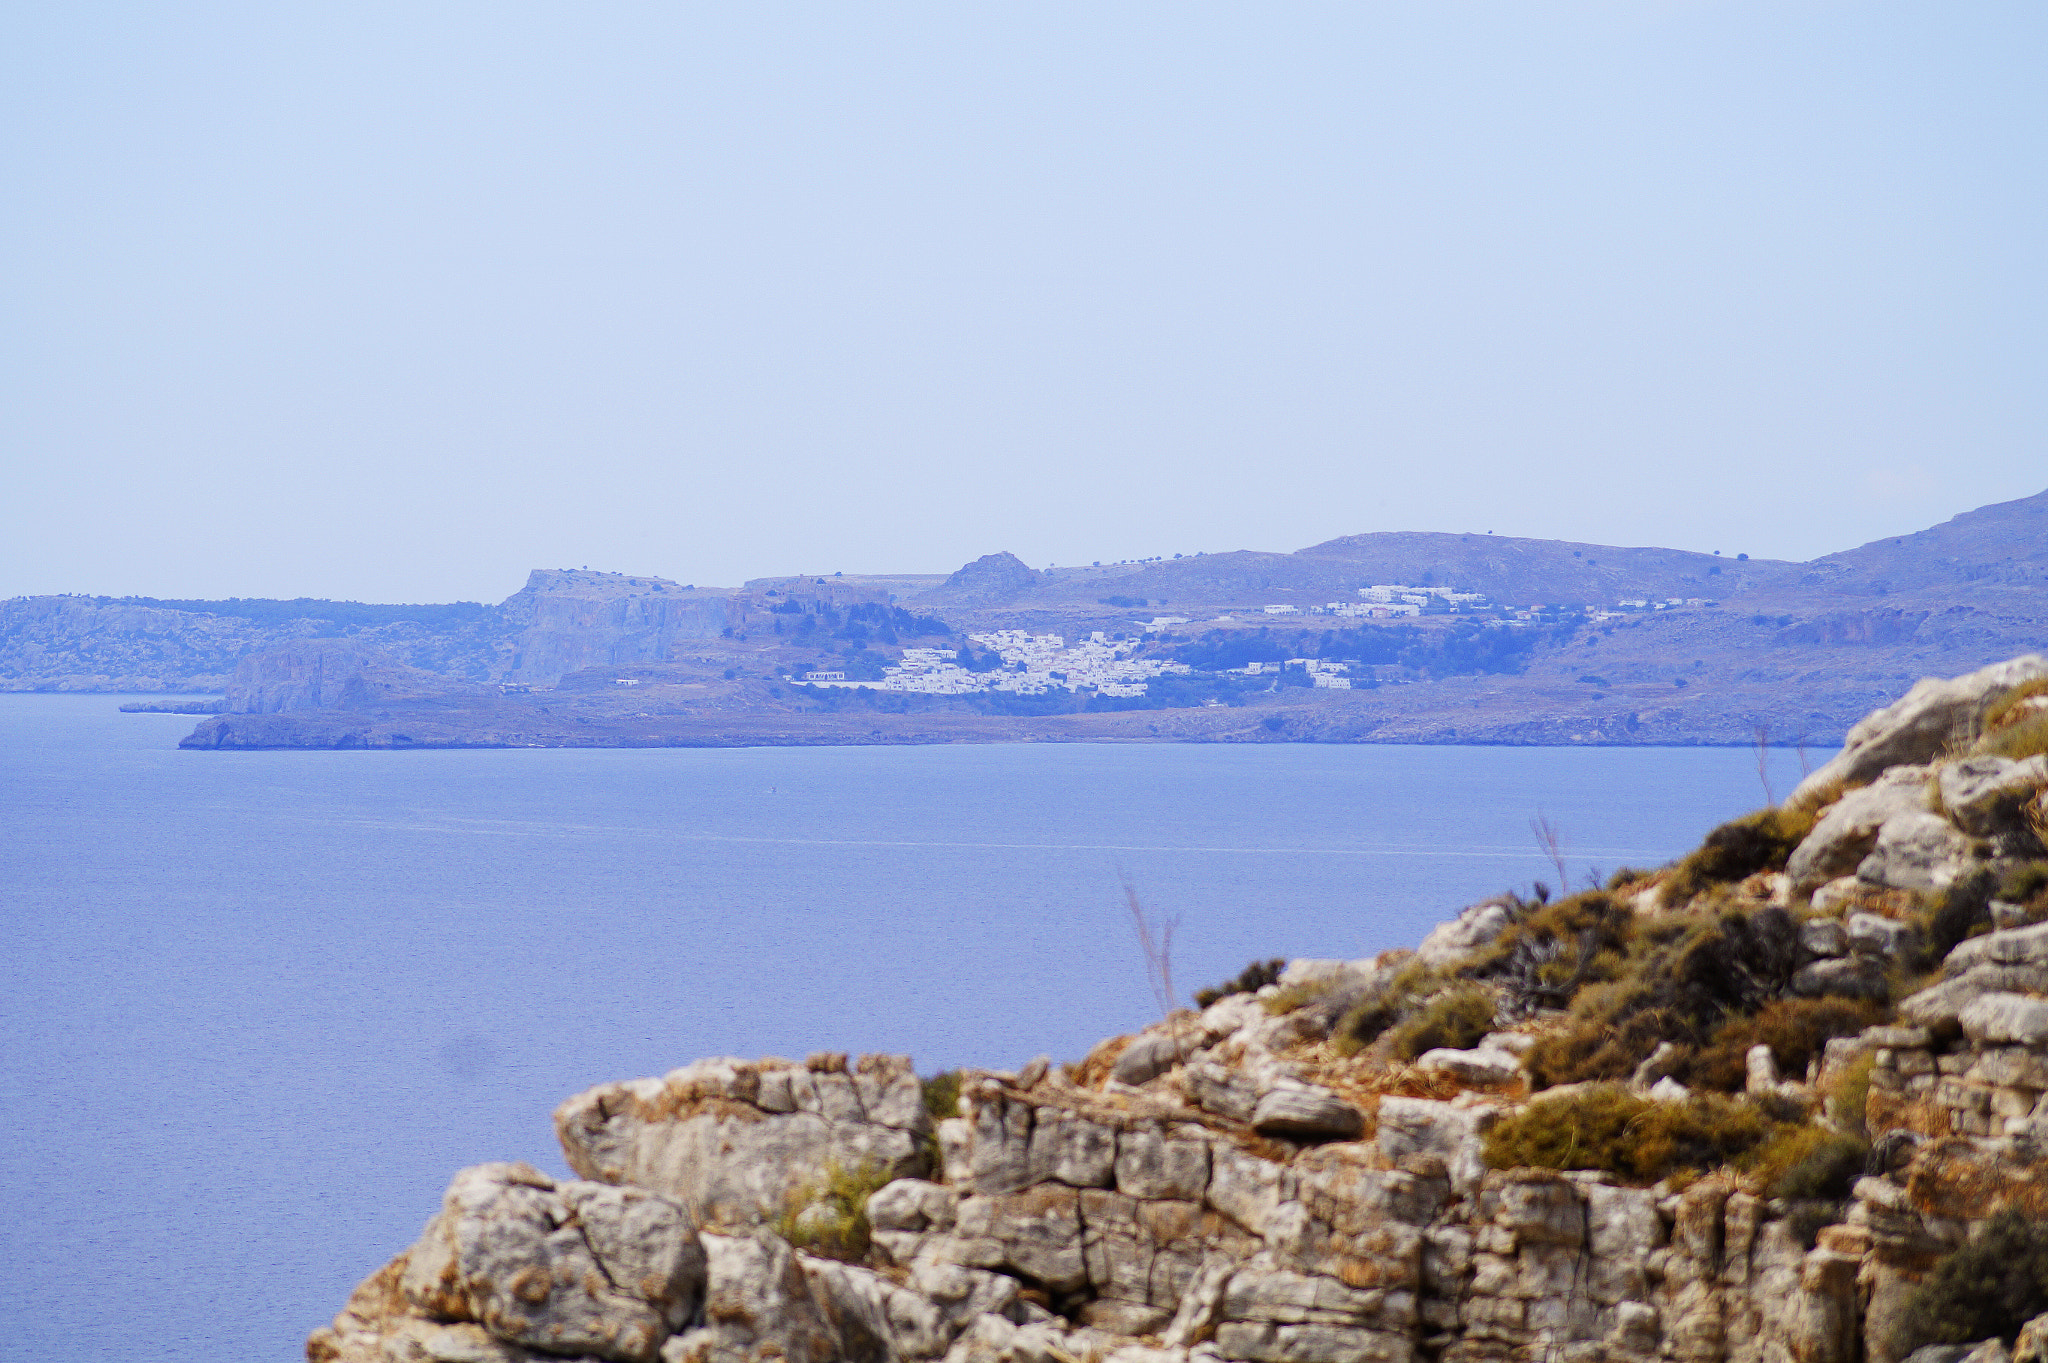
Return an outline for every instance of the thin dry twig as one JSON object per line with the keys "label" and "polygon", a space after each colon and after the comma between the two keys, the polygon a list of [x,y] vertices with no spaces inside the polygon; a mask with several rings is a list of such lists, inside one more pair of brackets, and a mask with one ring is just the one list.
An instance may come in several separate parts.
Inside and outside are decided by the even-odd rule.
{"label": "thin dry twig", "polygon": [[1566,869],[1562,830],[1556,825],[1540,810],[1530,822],[1530,827],[1540,847],[1556,868],[1561,894],[1568,891],[1569,879]]}
{"label": "thin dry twig", "polygon": [[1148,981],[1163,1018],[1170,1018],[1176,1007],[1177,999],[1172,977],[1172,941],[1180,920],[1174,916],[1153,916],[1143,907],[1134,884],[1128,875],[1120,874],[1124,896],[1134,931],[1146,963]]}
{"label": "thin dry twig", "polygon": [[1775,795],[1769,771],[1769,727],[1767,723],[1757,723],[1753,730],[1755,755],[1758,774],[1765,793],[1767,806],[1776,806],[1778,802]]}

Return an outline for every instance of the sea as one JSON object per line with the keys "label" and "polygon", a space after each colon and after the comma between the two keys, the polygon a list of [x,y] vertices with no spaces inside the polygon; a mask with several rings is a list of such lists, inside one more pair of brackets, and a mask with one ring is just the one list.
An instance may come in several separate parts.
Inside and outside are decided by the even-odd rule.
{"label": "sea", "polygon": [[1267,957],[1356,958],[1408,944],[1475,899],[1560,878],[1531,822],[1556,828],[1569,883],[1680,856],[1711,826],[1790,790],[1803,758],[1716,748],[1010,744],[918,747],[238,753],[178,751],[193,717],[119,713],[117,696],[0,695],[0,1132],[1,1360],[292,1360],[359,1281],[415,1239],[458,1167],[514,1158],[566,1175],[549,1115],[571,1093],[716,1055],[907,1052],[922,1072],[1080,1059],[1093,1043],[1158,1017],[1129,902],[1171,935],[1171,969],[1180,998]]}

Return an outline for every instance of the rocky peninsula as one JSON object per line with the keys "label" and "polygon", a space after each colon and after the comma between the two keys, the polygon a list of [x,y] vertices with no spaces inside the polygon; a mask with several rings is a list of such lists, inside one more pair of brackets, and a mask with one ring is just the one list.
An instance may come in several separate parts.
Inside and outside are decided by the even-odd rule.
{"label": "rocky peninsula", "polygon": [[1780,804],[1720,827],[1676,865],[1471,905],[1415,947],[1364,960],[1259,962],[1138,1034],[1104,1040],[1079,1062],[918,1076],[907,1056],[712,1059],[571,1096],[554,1114],[572,1180],[514,1163],[461,1170],[416,1243],[370,1276],[306,1348],[311,1363],[536,1363],[565,1358],[636,1363],[1207,1363],[2037,1363],[2048,1347],[2048,878],[2048,660],[2031,654],[1950,680],[1928,680],[1854,727],[1842,752]]}
{"label": "rocky peninsula", "polygon": [[1861,714],[1898,698],[1917,676],[1962,673],[2039,647],[2048,604],[2048,492],[1805,563],[1474,534],[1396,533],[1347,536],[1288,554],[1244,551],[1036,569],[1003,552],[986,554],[949,575],[792,575],[722,589],[590,569],[542,569],[497,605],[39,597],[0,602],[0,690],[227,692],[225,701],[185,741],[190,749],[752,745],[1038,741],[1357,742],[1488,744],[1751,744],[1756,738],[1833,747]]}

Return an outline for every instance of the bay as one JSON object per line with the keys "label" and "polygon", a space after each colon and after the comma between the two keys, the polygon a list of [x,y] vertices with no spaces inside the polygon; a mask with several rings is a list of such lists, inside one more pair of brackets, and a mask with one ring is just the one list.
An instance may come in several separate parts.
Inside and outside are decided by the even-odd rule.
{"label": "bay", "polygon": [[[1563,830],[1570,878],[1667,860],[1764,796],[1752,753],[1743,750],[1169,745],[694,750],[189,753],[175,749],[191,717],[117,714],[117,696],[0,696],[0,1038],[0,1192],[7,1200],[0,1359],[290,1359],[357,1282],[414,1238],[455,1168],[489,1159],[523,1159],[564,1174],[548,1115],[571,1092],[717,1055],[909,1052],[925,1074],[964,1064],[1012,1067],[1042,1052],[1064,1061],[1157,1015],[1123,900],[1127,881],[1151,913],[1178,920],[1173,961],[1181,996],[1267,956],[1356,957],[1415,941],[1463,903],[1556,874],[1529,830],[1539,812]],[[1798,778],[1796,756],[1772,755],[1780,794]]]}

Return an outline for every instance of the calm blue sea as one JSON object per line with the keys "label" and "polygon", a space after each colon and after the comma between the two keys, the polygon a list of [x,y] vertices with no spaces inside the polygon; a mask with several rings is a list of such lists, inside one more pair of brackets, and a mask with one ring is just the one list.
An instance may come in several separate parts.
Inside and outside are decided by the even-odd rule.
{"label": "calm blue sea", "polygon": [[[1095,746],[366,753],[181,753],[191,717],[120,715],[113,697],[0,696],[0,914],[8,949],[0,968],[0,1263],[0,1360],[297,1359],[305,1332],[330,1318],[355,1283],[412,1240],[458,1166],[515,1157],[564,1173],[548,1119],[558,1100],[596,1082],[661,1072],[700,1056],[884,1050],[913,1053],[922,1070],[1080,1057],[1097,1038],[1142,1025],[1154,1010],[1119,888],[1126,875],[1152,910],[1179,918],[1174,963],[1183,995],[1264,956],[1358,956],[1415,940],[1460,905],[1507,886],[1555,878],[1528,829],[1539,809],[1565,831],[1572,875],[1669,859],[1714,823],[1763,801],[1752,754],[1738,750],[1259,746]],[[1787,753],[1774,774],[1781,793],[1798,777]]]}

